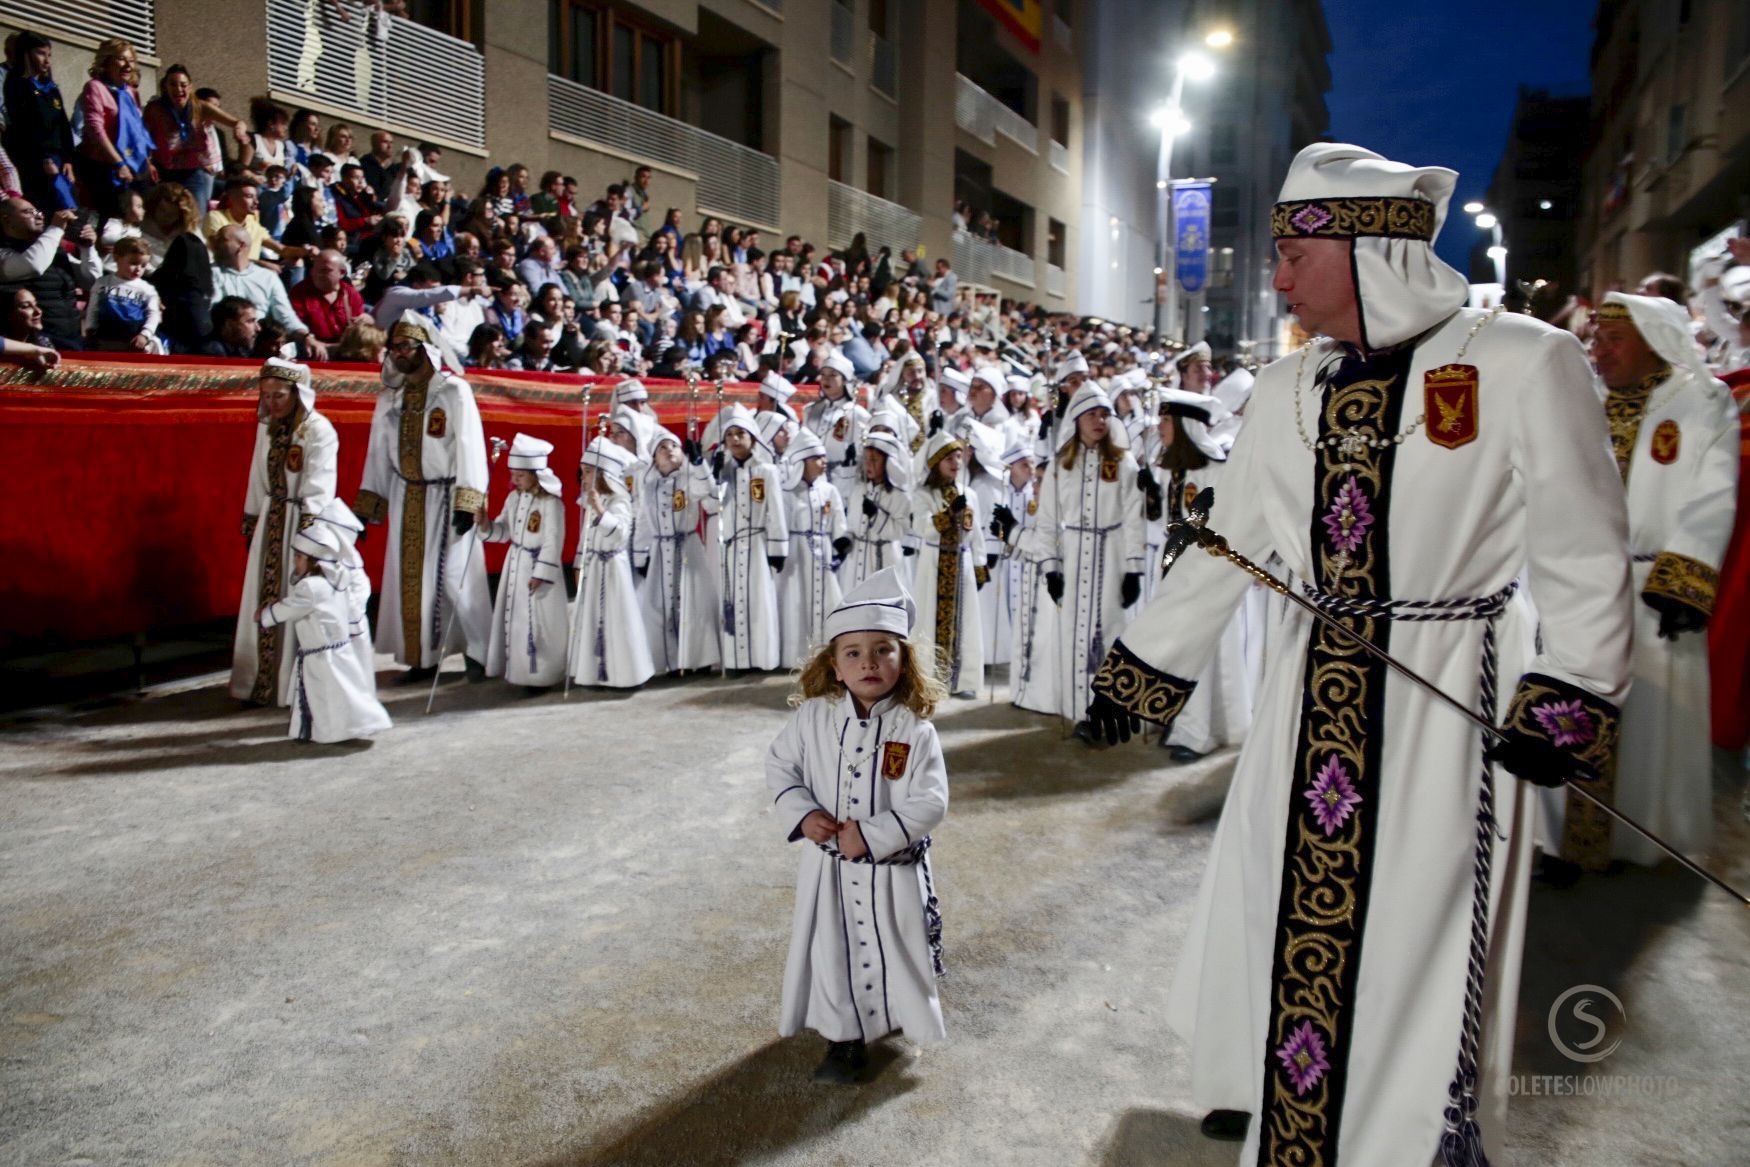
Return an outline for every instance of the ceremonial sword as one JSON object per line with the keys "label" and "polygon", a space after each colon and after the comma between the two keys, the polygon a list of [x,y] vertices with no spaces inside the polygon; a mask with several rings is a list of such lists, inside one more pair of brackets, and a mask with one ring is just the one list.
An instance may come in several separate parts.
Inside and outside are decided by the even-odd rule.
{"label": "ceremonial sword", "polygon": [[[433,681],[425,711],[427,715],[431,712],[441,675],[444,652],[459,604],[458,602],[446,614],[441,638],[436,647],[439,658],[433,677]],[[488,439],[490,448],[488,480],[486,484],[488,499],[490,484],[490,465],[497,463],[510,443],[501,438],[493,437]],[[475,545],[478,541],[478,521],[469,528],[468,537],[473,541],[464,556],[462,570],[464,577]],[[459,596],[464,581],[458,581],[457,588]],[[441,592],[436,600],[441,603],[443,598]]]}
{"label": "ceremonial sword", "polygon": [[[1227,560],[1275,592],[1292,601],[1330,629],[1339,632],[1350,641],[1469,720],[1490,739],[1506,742],[1506,735],[1497,726],[1302,595],[1260,565],[1229,547],[1226,537],[1207,526],[1214,499],[1214,489],[1206,486],[1191,503],[1185,521],[1168,525],[1161,563],[1163,574],[1187,547],[1196,544],[1213,556]],[[1564,780],[1563,786],[1625,826],[1631,828],[1698,877],[1708,881],[1750,909],[1750,897],[1694,861],[1628,815],[1604,801],[1570,778]]]}

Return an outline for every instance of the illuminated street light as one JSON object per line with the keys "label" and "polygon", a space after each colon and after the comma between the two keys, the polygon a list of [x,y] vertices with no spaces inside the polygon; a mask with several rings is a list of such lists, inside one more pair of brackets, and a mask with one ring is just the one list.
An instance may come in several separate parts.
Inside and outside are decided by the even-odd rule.
{"label": "illuminated street light", "polygon": [[1508,249],[1504,246],[1496,245],[1488,248],[1486,254],[1492,259],[1498,261],[1504,260],[1508,253]]}
{"label": "illuminated street light", "polygon": [[[1178,137],[1190,131],[1192,124],[1182,110],[1172,106],[1157,109],[1150,117],[1151,125],[1169,137]],[[1156,189],[1165,189],[1167,184],[1165,180],[1158,180]]]}
{"label": "illuminated street light", "polygon": [[1216,69],[1213,61],[1202,53],[1188,52],[1180,58],[1179,67],[1188,79],[1199,82],[1208,80],[1214,76]]}
{"label": "illuminated street light", "polygon": [[1485,204],[1479,201],[1473,200],[1464,204],[1463,208],[1464,212],[1473,216],[1482,213],[1485,209]]}
{"label": "illuminated street light", "polygon": [[1476,215],[1475,220],[1476,226],[1481,229],[1489,230],[1495,227],[1498,221],[1497,217],[1493,214],[1485,211]]}
{"label": "illuminated street light", "polygon": [[1231,46],[1235,38],[1231,31],[1224,29],[1220,29],[1210,32],[1205,38],[1205,43],[1208,47],[1221,49]]}
{"label": "illuminated street light", "polygon": [[1539,210],[1548,211],[1553,208],[1553,201],[1545,199],[1539,201]]}

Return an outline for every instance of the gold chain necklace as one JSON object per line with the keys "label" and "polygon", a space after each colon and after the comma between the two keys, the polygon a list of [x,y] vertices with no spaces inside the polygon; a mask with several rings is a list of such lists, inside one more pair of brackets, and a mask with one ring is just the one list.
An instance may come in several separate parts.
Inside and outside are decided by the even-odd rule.
{"label": "gold chain necklace", "polygon": [[[1302,348],[1297,368],[1295,388],[1295,414],[1299,438],[1305,447],[1316,454],[1321,446],[1336,449],[1346,458],[1356,457],[1366,449],[1400,445],[1426,422],[1426,413],[1419,414],[1407,428],[1386,439],[1364,433],[1338,430],[1321,439],[1310,438],[1304,424],[1302,403],[1304,368],[1313,345],[1309,344]],[[1473,326],[1453,359],[1453,363],[1461,362],[1470,344],[1483,329],[1501,315],[1505,304],[1497,306]]]}

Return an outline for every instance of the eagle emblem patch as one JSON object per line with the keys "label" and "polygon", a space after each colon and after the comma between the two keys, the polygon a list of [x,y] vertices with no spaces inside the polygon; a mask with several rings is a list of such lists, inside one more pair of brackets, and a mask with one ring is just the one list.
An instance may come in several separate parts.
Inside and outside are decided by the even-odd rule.
{"label": "eagle emblem patch", "polygon": [[848,423],[849,419],[846,417],[841,417],[836,423],[833,430],[833,440],[843,442],[848,432]]}
{"label": "eagle emblem patch", "polygon": [[750,495],[753,502],[758,503],[762,503],[765,498],[765,483],[763,479],[759,478],[753,478],[750,483]]}
{"label": "eagle emblem patch", "polygon": [[905,775],[910,747],[908,743],[890,741],[884,744],[881,759],[881,771],[883,778],[890,780],[899,780]]}
{"label": "eagle emblem patch", "polygon": [[971,507],[961,511],[960,524],[964,531],[969,531],[973,530],[974,524],[974,519]]}
{"label": "eagle emblem patch", "polygon": [[292,473],[299,473],[303,470],[304,458],[304,453],[301,445],[292,445],[287,452],[286,463],[286,469]]}
{"label": "eagle emblem patch", "polygon": [[428,418],[427,432],[428,436],[441,439],[445,436],[447,427],[447,415],[443,409],[438,408],[431,411]]}
{"label": "eagle emblem patch", "polygon": [[1028,515],[1036,515],[1038,508],[1038,498],[1030,498],[1027,503],[1026,510]]}
{"label": "eagle emblem patch", "polygon": [[1119,462],[1114,460],[1102,460],[1100,474],[1101,481],[1109,483],[1118,481]]}
{"label": "eagle emblem patch", "polygon": [[541,514],[537,509],[529,514],[526,524],[527,531],[532,534],[540,532],[541,524]]}
{"label": "eagle emblem patch", "polygon": [[685,490],[678,489],[673,493],[672,500],[672,508],[674,512],[679,512],[684,510],[687,505],[687,496]]}
{"label": "eagle emblem patch", "polygon": [[821,513],[824,516],[830,516],[832,512],[832,502],[830,498],[823,502]]}
{"label": "eagle emblem patch", "polygon": [[1662,465],[1669,465],[1677,459],[1680,449],[1680,428],[1674,420],[1667,419],[1659,423],[1653,432],[1650,444],[1650,452],[1654,461]]}
{"label": "eagle emblem patch", "polygon": [[634,493],[635,487],[635,477],[629,474],[624,477],[624,481],[628,494]]}
{"label": "eagle emblem patch", "polygon": [[1424,410],[1427,437],[1433,444],[1449,449],[1455,449],[1476,439],[1479,424],[1477,393],[1479,376],[1477,366],[1462,364],[1449,364],[1426,371],[1424,382],[1425,391]]}

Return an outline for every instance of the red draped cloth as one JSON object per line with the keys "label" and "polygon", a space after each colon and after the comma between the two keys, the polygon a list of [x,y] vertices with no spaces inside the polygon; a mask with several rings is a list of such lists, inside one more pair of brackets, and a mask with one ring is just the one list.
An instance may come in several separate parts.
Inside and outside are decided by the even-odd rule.
{"label": "red draped cloth", "polygon": [[1738,501],[1734,532],[1722,567],[1716,605],[1708,627],[1710,671],[1712,737],[1716,746],[1734,751],[1750,746],[1750,368],[1727,374],[1722,378],[1730,385],[1740,406],[1741,454]]}
{"label": "red draped cloth", "polygon": [[[80,354],[45,373],[0,365],[0,460],[13,484],[0,520],[0,652],[17,646],[89,641],[235,616],[248,551],[239,527],[256,428],[257,362],[200,358],[145,358],[130,354]],[[551,462],[571,502],[583,443],[583,389],[590,384],[590,428],[605,420],[614,378],[468,371],[488,439],[525,432],[555,444]],[[350,504],[358,490],[379,379],[377,367],[353,364],[314,364],[317,409],[333,423],[340,437],[338,495]],[[690,417],[703,426],[717,408],[713,385],[701,383],[695,400],[684,382],[645,380],[653,407],[668,427],[684,437]],[[380,581],[384,531],[376,526],[359,549],[375,582]],[[503,462],[493,466],[491,511],[495,514],[510,486]],[[755,386],[727,385],[724,400],[751,402]],[[489,569],[497,571],[504,547],[488,544]],[[576,514],[568,520],[567,557],[575,548]]]}

